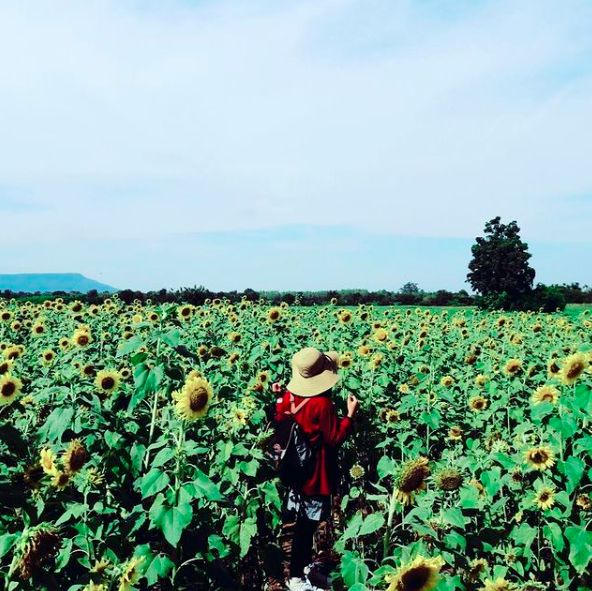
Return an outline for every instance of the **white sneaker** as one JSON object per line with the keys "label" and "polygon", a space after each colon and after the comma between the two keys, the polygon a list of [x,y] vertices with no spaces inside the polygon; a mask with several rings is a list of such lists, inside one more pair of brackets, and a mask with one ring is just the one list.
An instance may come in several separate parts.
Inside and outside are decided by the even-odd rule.
{"label": "white sneaker", "polygon": [[313,589],[309,583],[304,579],[295,577],[291,577],[287,582],[287,587],[288,591],[313,591]]}

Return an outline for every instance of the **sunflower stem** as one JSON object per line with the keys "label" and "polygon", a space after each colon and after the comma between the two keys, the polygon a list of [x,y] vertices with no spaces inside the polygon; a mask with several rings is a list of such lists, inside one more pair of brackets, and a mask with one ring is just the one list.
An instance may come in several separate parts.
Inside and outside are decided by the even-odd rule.
{"label": "sunflower stem", "polygon": [[393,522],[396,505],[396,496],[397,488],[396,483],[393,483],[393,487],[390,499],[388,511],[387,525],[385,531],[383,539],[383,560],[389,555],[390,549],[390,535]]}

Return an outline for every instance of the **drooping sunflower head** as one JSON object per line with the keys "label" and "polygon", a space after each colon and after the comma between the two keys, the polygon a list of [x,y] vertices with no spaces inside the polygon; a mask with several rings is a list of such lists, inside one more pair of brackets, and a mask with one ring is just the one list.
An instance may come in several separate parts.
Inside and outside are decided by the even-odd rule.
{"label": "drooping sunflower head", "polygon": [[521,372],[523,364],[521,360],[516,358],[514,358],[507,361],[505,365],[503,370],[505,374],[509,376],[513,376],[517,375]]}
{"label": "drooping sunflower head", "polygon": [[428,459],[424,457],[406,462],[398,471],[395,476],[395,483],[397,490],[397,498],[404,504],[408,504],[412,502],[415,493],[426,488],[426,479],[430,473],[429,463]]}
{"label": "drooping sunflower head", "polygon": [[561,369],[559,373],[559,377],[564,384],[571,385],[575,383],[582,374],[588,368],[588,358],[584,353],[578,352],[564,359],[561,365]]}
{"label": "drooping sunflower head", "polygon": [[380,416],[384,415],[384,421],[389,424],[393,424],[397,423],[400,419],[400,414],[397,410],[391,409],[384,409],[384,412],[380,414],[382,415]]}
{"label": "drooping sunflower head", "polygon": [[59,490],[63,490],[69,483],[72,475],[68,472],[57,470],[53,477],[51,482],[52,486],[53,486]]}
{"label": "drooping sunflower head", "polygon": [[27,580],[31,578],[35,569],[51,561],[58,554],[62,541],[55,527],[45,523],[42,523],[33,527],[27,529],[16,543],[14,556],[15,560],[16,571],[20,579]]}
{"label": "drooping sunflower head", "polygon": [[0,376],[1,376],[10,372],[14,364],[15,363],[11,360],[6,359],[8,360],[1,361],[0,364]]}
{"label": "drooping sunflower head", "polygon": [[119,587],[120,591],[127,591],[131,589],[133,585],[139,581],[143,573],[142,567],[145,560],[144,556],[132,557],[128,562],[123,565],[122,569],[122,573],[119,580]]}
{"label": "drooping sunflower head", "polygon": [[6,373],[0,376],[0,406],[9,405],[18,397],[22,389],[23,385],[20,379],[8,373]]}
{"label": "drooping sunflower head", "polygon": [[358,354],[363,357],[367,357],[371,353],[371,349],[367,345],[363,344],[358,347]]}
{"label": "drooping sunflower head", "polygon": [[420,555],[410,562],[401,566],[395,574],[386,576],[389,584],[388,591],[429,591],[437,585],[441,568],[445,561],[440,557],[426,558]]}
{"label": "drooping sunflower head", "polygon": [[524,452],[524,458],[529,465],[534,469],[542,471],[552,467],[555,463],[553,450],[547,446],[541,446],[539,447],[534,447],[529,449]]}
{"label": "drooping sunflower head", "polygon": [[376,369],[382,365],[384,359],[384,355],[381,353],[375,353],[372,357],[369,362],[369,365],[370,369]]}
{"label": "drooping sunflower head", "polygon": [[49,448],[43,448],[40,453],[40,458],[39,462],[44,472],[49,475],[54,476],[58,471],[55,461],[56,457],[54,452]]}
{"label": "drooping sunflower head", "polygon": [[113,393],[118,387],[121,381],[121,377],[118,370],[113,369],[105,369],[97,372],[95,379],[95,386],[101,393],[109,394]]}
{"label": "drooping sunflower head", "polygon": [[351,353],[347,353],[339,357],[338,366],[342,369],[346,369],[352,366],[352,355]]}
{"label": "drooping sunflower head", "polygon": [[88,456],[86,449],[80,440],[76,439],[71,441],[67,449],[64,453],[62,461],[65,471],[69,473],[74,473],[79,471],[83,466],[87,460]]}
{"label": "drooping sunflower head", "polygon": [[468,576],[469,580],[473,582],[479,579],[480,575],[489,567],[487,560],[483,558],[478,558],[473,560],[472,560],[469,566]]}
{"label": "drooping sunflower head", "polygon": [[176,402],[175,407],[175,411],[179,417],[189,421],[193,421],[204,417],[207,413],[213,394],[212,388],[208,381],[203,378],[199,377],[197,378],[187,379],[181,390],[173,392],[173,397]]}
{"label": "drooping sunflower head", "polygon": [[544,385],[536,389],[531,398],[531,401],[535,404],[539,404],[543,402],[551,402],[552,404],[556,404],[559,398],[560,394],[559,390],[555,387],[551,385]]}
{"label": "drooping sunflower head", "polygon": [[435,478],[436,486],[442,490],[449,491],[457,490],[463,484],[463,476],[461,472],[454,468],[445,468],[436,473]]}

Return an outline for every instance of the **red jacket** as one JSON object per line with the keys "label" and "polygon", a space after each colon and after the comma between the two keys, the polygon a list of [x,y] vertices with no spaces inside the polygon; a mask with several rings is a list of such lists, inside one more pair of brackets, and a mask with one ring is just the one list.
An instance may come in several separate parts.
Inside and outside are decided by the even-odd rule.
{"label": "red jacket", "polygon": [[[328,394],[322,394],[306,398],[294,395],[294,404],[296,408],[302,401],[308,400],[294,416],[294,419],[308,436],[312,446],[317,447],[315,467],[311,476],[303,486],[301,492],[306,495],[329,495],[335,492],[339,478],[337,459],[337,449],[351,431],[353,423],[350,417],[338,418],[334,405]],[[290,410],[290,392],[286,391],[276,404],[275,421],[281,421],[287,417]]]}

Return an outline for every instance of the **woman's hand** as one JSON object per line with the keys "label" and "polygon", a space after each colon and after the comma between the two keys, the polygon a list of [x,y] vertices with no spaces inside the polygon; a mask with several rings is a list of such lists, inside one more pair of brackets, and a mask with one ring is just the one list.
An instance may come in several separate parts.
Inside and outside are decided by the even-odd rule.
{"label": "woman's hand", "polygon": [[350,393],[348,396],[347,403],[348,414],[347,416],[352,419],[355,415],[359,407],[359,402],[357,398],[352,394]]}
{"label": "woman's hand", "polygon": [[282,387],[281,383],[277,382],[276,382],[272,384],[272,392],[277,393],[281,393],[283,388]]}

